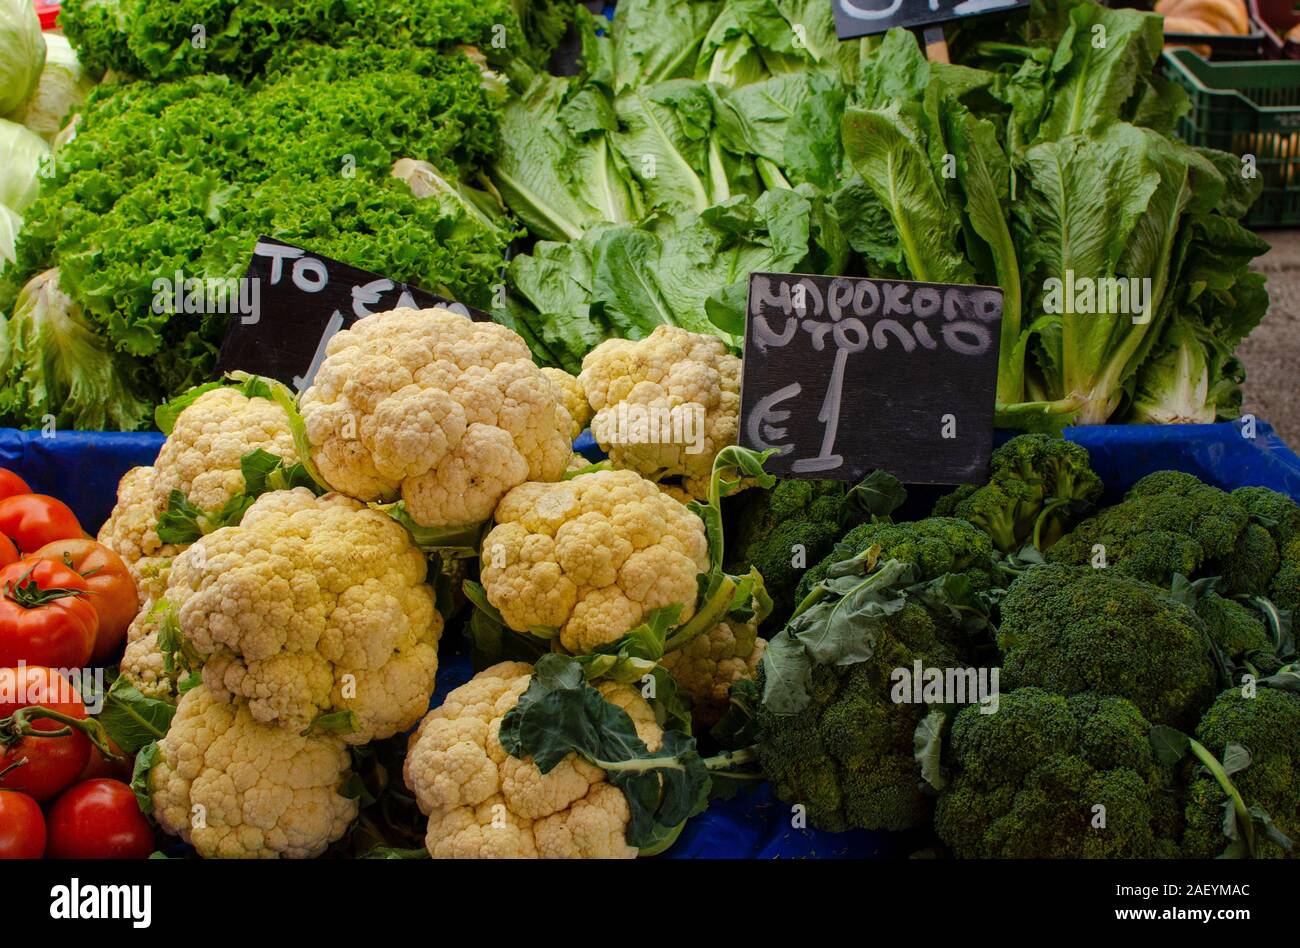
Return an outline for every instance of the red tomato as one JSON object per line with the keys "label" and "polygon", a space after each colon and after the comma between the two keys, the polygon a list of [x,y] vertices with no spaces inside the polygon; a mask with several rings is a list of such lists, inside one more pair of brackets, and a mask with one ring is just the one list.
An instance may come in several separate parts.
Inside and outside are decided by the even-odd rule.
{"label": "red tomato", "polygon": [[129,782],[132,776],[133,757],[126,755],[114,741],[105,735],[110,749],[117,757],[108,757],[97,747],[92,744],[91,750],[86,765],[75,782],[80,782],[97,778],[111,778]]}
{"label": "red tomato", "polygon": [[13,543],[7,536],[0,534],[0,568],[18,561],[21,557]]}
{"label": "red tomato", "polygon": [[46,842],[46,824],[39,805],[33,798],[23,793],[11,791],[0,791],[0,859],[40,859],[44,853]]}
{"label": "red tomato", "polygon": [[84,532],[75,515],[67,505],[55,498],[40,494],[25,494],[0,500],[0,532],[9,537],[24,555],[30,553],[55,540],[85,536]]}
{"label": "red tomato", "polygon": [[47,853],[50,858],[103,859],[147,859],[154,850],[154,836],[150,825],[140,810],[134,794],[128,785],[120,781],[108,779],[94,779],[77,784],[65,792],[50,809],[48,820],[49,839]]}
{"label": "red tomato", "polygon": [[[88,761],[93,746],[86,734],[75,728],[67,735],[51,737],[12,734],[12,715],[23,708],[37,705],[77,720],[87,719],[85,707],[72,684],[52,669],[34,665],[23,668],[0,668],[0,725],[6,725],[0,732],[0,772],[10,768],[0,780],[0,789],[21,790],[39,801],[49,800],[76,780]],[[31,731],[55,731],[63,729],[67,724],[49,718],[33,718],[30,722]],[[25,759],[26,763],[12,766]]]}
{"label": "red tomato", "polygon": [[104,664],[116,656],[125,638],[128,627],[135,617],[140,607],[136,585],[123,560],[112,550],[93,540],[76,538],[55,541],[42,547],[33,554],[33,558],[48,559],[68,566],[82,576],[90,591],[89,600],[99,616],[99,627],[91,660],[92,664]]}
{"label": "red tomato", "polygon": [[0,500],[13,496],[32,493],[31,488],[22,478],[7,469],[0,468]]}
{"label": "red tomato", "polygon": [[90,600],[90,586],[80,574],[65,565],[45,559],[25,559],[0,569],[0,667],[16,666],[20,661],[59,668],[81,668],[88,662],[96,644],[100,618]]}

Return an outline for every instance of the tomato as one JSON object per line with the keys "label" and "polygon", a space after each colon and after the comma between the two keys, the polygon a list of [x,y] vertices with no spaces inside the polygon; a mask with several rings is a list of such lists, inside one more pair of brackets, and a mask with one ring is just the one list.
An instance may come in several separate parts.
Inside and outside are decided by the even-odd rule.
{"label": "tomato", "polygon": [[130,782],[132,775],[132,757],[125,754],[122,750],[111,738],[106,736],[109,749],[116,757],[107,756],[100,748],[92,746],[86,765],[75,782],[80,782],[97,778],[112,778]]}
{"label": "tomato", "polygon": [[7,469],[0,468],[0,500],[13,496],[32,493],[31,488],[21,477]]}
{"label": "tomato", "polygon": [[[30,665],[23,668],[0,668],[0,724],[8,724],[0,732],[0,772],[26,759],[0,778],[0,788],[23,791],[39,801],[51,799],[75,780],[87,764],[93,746],[86,734],[74,728],[70,734],[57,737],[45,737],[13,734],[13,714],[23,708],[37,705],[79,721],[87,718],[86,710],[72,683],[50,668]],[[32,718],[30,728],[35,731],[56,731],[66,727],[65,723],[48,718]]]}
{"label": "tomato", "polygon": [[7,536],[0,534],[0,568],[18,561],[21,557],[13,543]]}
{"label": "tomato", "polygon": [[75,515],[67,505],[55,498],[40,494],[25,494],[0,500],[0,532],[9,537],[25,556],[52,541],[83,536],[84,532]]}
{"label": "tomato", "polygon": [[63,563],[81,575],[90,590],[89,600],[99,616],[99,627],[91,660],[92,664],[103,664],[115,657],[125,638],[128,627],[135,617],[140,607],[136,585],[124,562],[115,552],[94,540],[73,538],[55,541],[40,548],[32,557]]}
{"label": "tomato", "polygon": [[120,781],[108,779],[94,779],[77,784],[65,792],[49,810],[47,855],[52,858],[101,859],[147,859],[154,850],[154,834],[148,822],[140,810],[134,794],[128,785]]}
{"label": "tomato", "polygon": [[0,791],[0,859],[39,859],[44,854],[47,834],[45,820],[38,803],[31,797],[23,793],[12,791]]}
{"label": "tomato", "polygon": [[0,667],[16,666],[20,662],[63,668],[80,668],[88,663],[96,644],[100,618],[90,600],[90,586],[80,574],[63,564],[44,559],[25,559],[0,569]]}

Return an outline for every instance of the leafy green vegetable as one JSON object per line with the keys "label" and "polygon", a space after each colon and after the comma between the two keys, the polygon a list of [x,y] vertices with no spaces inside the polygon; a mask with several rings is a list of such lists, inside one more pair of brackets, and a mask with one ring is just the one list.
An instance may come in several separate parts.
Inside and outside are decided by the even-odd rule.
{"label": "leafy green vegetable", "polygon": [[143,696],[125,677],[117,676],[105,696],[103,707],[97,718],[114,742],[127,754],[133,754],[165,736],[175,712],[175,706],[168,702]]}

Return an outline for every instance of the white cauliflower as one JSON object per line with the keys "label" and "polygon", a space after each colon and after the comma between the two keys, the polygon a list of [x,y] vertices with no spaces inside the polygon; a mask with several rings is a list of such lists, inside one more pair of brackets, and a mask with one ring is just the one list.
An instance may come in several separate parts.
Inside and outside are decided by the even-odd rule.
{"label": "white cauliflower", "polygon": [[[604,771],[572,753],[545,775],[530,761],[509,756],[498,739],[502,718],[515,706],[531,680],[532,665],[508,662],[490,667],[448,695],[444,704],[427,715],[410,741],[404,771],[406,786],[415,794],[420,810],[429,817],[426,846],[434,858],[633,858],[638,852],[625,841],[630,812],[624,793],[607,782]],[[631,717],[639,737],[652,752],[661,746],[662,731],[650,706],[632,686],[603,682],[596,686],[606,700],[620,707]]]}
{"label": "white cauliflower", "polygon": [[97,540],[117,553],[128,566],[139,587],[141,577],[136,574],[136,564],[144,558],[174,556],[180,548],[162,543],[156,532],[157,519],[160,512],[155,499],[155,468],[151,466],[139,466],[128,470],[119,482],[116,502],[108,520],[103,524],[97,535]]}
{"label": "white cauliflower", "polygon": [[473,321],[441,308],[425,310],[399,309],[366,317],[330,339],[325,360],[300,402],[315,465],[332,488],[365,501],[404,499],[408,515],[420,526],[454,528],[487,521],[504,493],[526,480],[555,481],[563,474],[571,452],[571,419],[554,384],[533,363],[524,340],[504,326]]}
{"label": "white cauliflower", "polygon": [[157,640],[164,618],[164,609],[156,609],[154,599],[147,599],[127,630],[126,644],[119,666],[120,674],[145,696],[174,703],[177,695],[177,679],[175,673],[168,673],[165,666],[165,658]]}
{"label": "white cauliflower", "polygon": [[434,591],[425,583],[427,562],[406,531],[388,516],[336,493],[317,498],[306,488],[265,493],[250,507],[239,526],[221,528],[195,542],[172,562],[165,599],[177,614],[181,635],[203,663],[203,680],[217,701],[246,701],[254,719],[300,732],[321,715],[352,711],[358,727],[342,736],[348,743],[361,744],[406,730],[419,720],[433,691],[442,618],[435,609]]}
{"label": "white cauliflower", "polygon": [[716,336],[693,333],[679,327],[660,325],[643,340],[609,339],[586,355],[578,379],[595,414],[591,422],[592,433],[615,467],[635,471],[655,481],[680,479],[682,487],[695,499],[706,499],[714,457],[721,449],[738,441],[741,363]]}
{"label": "white cauliflower", "polygon": [[708,632],[694,639],[681,648],[664,655],[660,663],[671,673],[679,688],[692,699],[692,718],[697,731],[715,725],[727,710],[731,686],[739,680],[755,678],[767,641],[756,634],[760,620],[757,615],[748,621],[725,619]]}
{"label": "white cauliflower", "polygon": [[218,700],[201,684],[183,695],[166,736],[159,741],[157,759],[146,778],[154,815],[164,831],[180,836],[206,858],[314,858],[344,835],[358,811],[358,803],[339,794],[350,773],[350,755],[342,739],[327,735],[304,736],[255,721],[245,705],[230,705]]}
{"label": "white cauliflower", "polygon": [[540,370],[556,387],[560,394],[561,399],[573,422],[570,432],[570,440],[576,439],[591,421],[593,413],[578,379],[561,369],[552,367],[545,367]]}
{"label": "white cauliflower", "polygon": [[654,609],[681,603],[680,622],[685,622],[695,611],[698,592],[697,576],[709,567],[706,535],[701,518],[632,471],[598,471],[559,483],[525,483],[506,494],[495,512],[496,525],[483,541],[480,562],[482,583],[489,601],[512,629],[524,633],[535,627],[558,630],[560,643],[572,654],[583,654],[620,639]]}

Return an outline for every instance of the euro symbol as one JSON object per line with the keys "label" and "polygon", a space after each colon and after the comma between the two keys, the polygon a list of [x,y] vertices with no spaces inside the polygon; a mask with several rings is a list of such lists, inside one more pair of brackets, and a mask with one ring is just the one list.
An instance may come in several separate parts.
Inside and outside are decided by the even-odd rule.
{"label": "euro symbol", "polygon": [[794,444],[779,444],[787,435],[787,428],[776,426],[789,420],[792,411],[774,408],[781,402],[798,396],[801,391],[801,385],[795,382],[765,396],[756,403],[747,420],[746,427],[749,443],[755,449],[760,451],[772,448],[777,450],[778,454],[790,454],[794,449]]}

